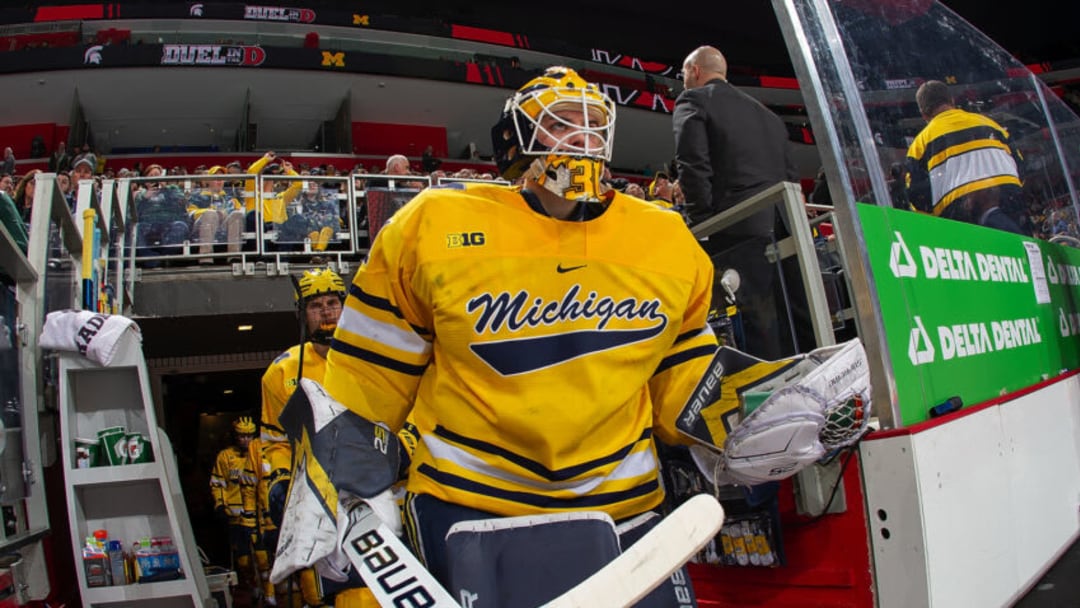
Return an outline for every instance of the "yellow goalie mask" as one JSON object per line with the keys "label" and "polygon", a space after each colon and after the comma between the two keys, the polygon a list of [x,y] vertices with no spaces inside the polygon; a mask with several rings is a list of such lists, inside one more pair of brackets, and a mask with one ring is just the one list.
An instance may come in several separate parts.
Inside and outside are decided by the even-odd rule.
{"label": "yellow goalie mask", "polygon": [[615,105],[596,85],[586,81],[568,67],[550,67],[542,75],[528,82],[507,101],[499,121],[492,129],[493,146],[500,173],[504,178],[512,180],[524,175],[535,178],[540,185],[569,200],[586,201],[599,201],[603,166],[611,157],[615,119]]}

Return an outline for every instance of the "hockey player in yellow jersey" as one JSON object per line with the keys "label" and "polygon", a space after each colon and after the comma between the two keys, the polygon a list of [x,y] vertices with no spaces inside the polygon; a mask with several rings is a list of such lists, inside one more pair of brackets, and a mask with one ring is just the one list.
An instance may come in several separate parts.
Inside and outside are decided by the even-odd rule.
{"label": "hockey player in yellow jersey", "polygon": [[254,474],[254,517],[256,524],[253,552],[263,594],[267,605],[277,605],[275,587],[269,580],[271,557],[276,548],[278,533],[277,526],[270,517],[267,485],[270,469],[269,464],[264,457],[264,443],[261,437],[254,437],[248,445],[248,468]]}
{"label": "hockey player in yellow jersey", "polygon": [[262,377],[262,394],[261,437],[264,457],[268,465],[267,484],[269,507],[272,518],[279,522],[288,487],[292,455],[288,440],[280,426],[278,419],[289,398],[296,387],[301,363],[303,367],[303,376],[321,382],[325,371],[326,359],[332,337],[342,311],[342,304],[346,295],[346,286],[338,274],[328,269],[312,269],[304,272],[299,281],[298,305],[306,326],[307,340],[286,350],[273,361]]}
{"label": "hockey player in yellow jersey", "polygon": [[235,569],[244,580],[254,585],[252,558],[252,543],[256,528],[255,513],[255,475],[248,457],[248,448],[256,429],[252,418],[244,416],[233,421],[232,426],[234,443],[219,452],[210,479],[210,488],[216,516],[227,527],[229,542]]}
{"label": "hockey player in yellow jersey", "polygon": [[[330,398],[348,409],[336,415],[374,423],[377,447],[385,440],[379,425],[396,433],[409,417],[420,434],[408,471],[404,524],[407,540],[439,581],[450,587],[446,542],[449,527],[463,520],[598,511],[618,523],[650,516],[664,498],[655,442],[685,443],[674,423],[717,349],[717,339],[706,322],[713,288],[713,266],[678,214],[604,187],[600,180],[612,149],[616,107],[604,93],[568,68],[554,66],[512,95],[491,133],[501,176],[523,185],[461,184],[426,189],[398,211],[380,232],[352,283],[327,359],[323,388]],[[343,493],[364,499],[390,528],[396,523],[378,510],[393,472],[378,456],[335,457],[338,467],[316,460],[326,433],[306,431],[303,457],[320,480],[328,480],[336,491],[321,494],[323,509],[335,509]],[[686,605],[685,582],[681,594],[655,605]],[[366,468],[374,473],[363,480],[352,472]],[[299,532],[289,542],[303,542]]]}
{"label": "hockey player in yellow jersey", "polygon": [[[279,424],[278,418],[296,387],[301,367],[303,377],[319,381],[323,378],[330,342],[342,311],[342,304],[346,295],[346,285],[338,274],[328,269],[313,269],[304,272],[299,280],[298,306],[306,326],[306,340],[301,344],[293,346],[277,357],[264,374],[262,380],[262,429],[261,436],[267,508],[270,515],[272,530],[265,542],[276,544],[277,529],[291,480],[292,449]],[[308,606],[319,606],[329,600],[338,608],[378,606],[366,591],[321,580],[312,569],[300,572],[300,595]]]}

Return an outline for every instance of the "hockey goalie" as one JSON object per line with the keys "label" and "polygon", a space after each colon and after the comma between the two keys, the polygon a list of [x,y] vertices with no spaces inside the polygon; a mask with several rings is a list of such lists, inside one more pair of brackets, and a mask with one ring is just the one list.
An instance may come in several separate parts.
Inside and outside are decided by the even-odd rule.
{"label": "hockey goalie", "polygon": [[[273,577],[277,581],[293,569],[314,563],[325,576],[347,578],[350,564],[357,565],[377,600],[398,605],[444,605],[440,598],[470,606],[540,606],[581,585],[592,573],[629,555],[665,523],[658,443],[701,444],[707,449],[733,448],[722,420],[742,405],[705,396],[689,429],[705,433],[686,433],[679,423],[714,361],[718,343],[707,322],[714,280],[712,263],[679,215],[608,188],[601,179],[611,151],[616,105],[597,87],[566,67],[552,67],[523,86],[508,99],[491,134],[501,176],[520,185],[473,183],[427,188],[396,212],[380,231],[352,283],[329,351],[323,385],[302,381],[281,422],[298,448]],[[604,594],[583,605],[627,605],[678,607],[695,605],[693,591],[679,561],[647,596]],[[400,515],[390,494],[399,470],[394,436],[409,420],[419,436],[406,468]],[[394,543],[397,528],[422,566],[416,570]],[[638,255],[645,241],[664,243],[648,256]],[[698,530],[715,530],[716,509]],[[692,537],[686,530],[672,536],[675,543]]]}

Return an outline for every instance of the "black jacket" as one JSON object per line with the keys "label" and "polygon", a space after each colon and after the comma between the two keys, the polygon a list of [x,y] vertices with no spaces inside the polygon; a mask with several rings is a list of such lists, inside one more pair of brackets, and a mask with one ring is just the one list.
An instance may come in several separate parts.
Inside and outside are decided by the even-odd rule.
{"label": "black jacket", "polygon": [[[753,194],[781,181],[799,181],[789,146],[787,130],[782,120],[759,102],[722,79],[714,79],[700,87],[684,91],[677,99],[673,115],[673,125],[681,185],[694,220],[698,221],[741,202]],[[775,214],[765,211],[731,228],[731,234],[764,235],[773,229]]]}

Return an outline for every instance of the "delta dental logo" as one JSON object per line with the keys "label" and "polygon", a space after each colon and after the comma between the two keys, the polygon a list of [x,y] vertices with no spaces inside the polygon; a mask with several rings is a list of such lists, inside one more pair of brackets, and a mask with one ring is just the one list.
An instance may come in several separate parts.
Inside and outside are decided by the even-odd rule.
{"label": "delta dental logo", "polygon": [[[928,330],[921,316],[914,315],[908,337],[907,353],[910,363],[915,366],[1009,350],[1043,342],[1038,317],[1029,317],[937,325]],[[891,243],[888,267],[895,278],[951,281],[1026,284],[1032,281],[1024,258],[941,247],[917,246],[918,258],[914,255],[900,232],[894,231],[895,240]],[[1062,334],[1068,325],[1067,319],[1061,323]],[[1051,266],[1048,272],[1053,283],[1054,270]]]}
{"label": "delta dental logo", "polygon": [[1026,263],[1021,257],[998,255],[943,247],[932,247],[921,245],[917,248],[918,259],[913,254],[899,231],[893,233],[896,239],[891,245],[889,259],[889,268],[895,278],[917,278],[921,267],[923,278],[935,280],[977,281],[996,283],[1029,283],[1030,279]]}
{"label": "delta dental logo", "polygon": [[[909,331],[908,356],[913,367],[935,362],[940,348],[940,360],[945,361],[982,355],[990,353],[1015,349],[1044,342],[1039,326],[1039,318],[1034,317],[942,325],[936,326],[937,349],[920,316],[913,316],[915,326]],[[1070,330],[1068,318],[1062,313],[1060,327],[1063,336]]]}
{"label": "delta dental logo", "polygon": [[265,61],[266,55],[265,50],[258,46],[193,45],[164,45],[161,65],[208,66],[259,66]]}
{"label": "delta dental logo", "polygon": [[317,15],[314,10],[303,8],[299,8],[245,5],[244,19],[249,20],[258,20],[299,23],[313,23]]}

